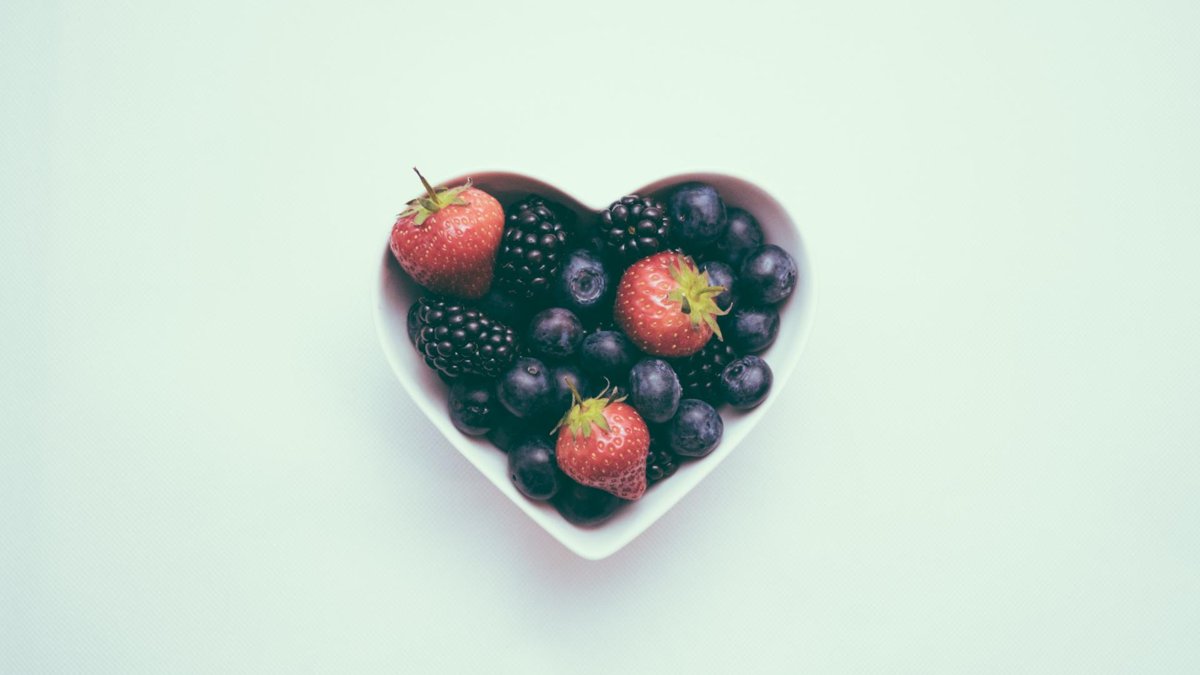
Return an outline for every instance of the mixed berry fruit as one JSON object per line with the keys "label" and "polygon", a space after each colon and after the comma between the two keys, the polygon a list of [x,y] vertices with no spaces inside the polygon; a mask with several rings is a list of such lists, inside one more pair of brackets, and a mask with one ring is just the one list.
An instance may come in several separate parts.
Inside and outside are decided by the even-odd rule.
{"label": "mixed berry fruit", "polygon": [[784,249],[768,243],[750,210],[726,205],[715,186],[693,181],[648,195],[626,195],[599,213],[577,214],[542,195],[530,194],[504,203],[471,184],[436,189],[421,177],[425,195],[411,202],[394,224],[389,246],[400,265],[426,292],[408,311],[408,334],[423,361],[449,384],[448,413],[453,425],[466,435],[485,436],[508,456],[509,473],[515,488],[529,499],[550,502],[570,523],[596,525],[677,472],[680,465],[708,455],[719,445],[724,428],[720,407],[744,410],[759,406],[769,393],[774,376],[761,354],[776,340],[780,319],[777,306],[792,294],[799,280],[795,261]]}

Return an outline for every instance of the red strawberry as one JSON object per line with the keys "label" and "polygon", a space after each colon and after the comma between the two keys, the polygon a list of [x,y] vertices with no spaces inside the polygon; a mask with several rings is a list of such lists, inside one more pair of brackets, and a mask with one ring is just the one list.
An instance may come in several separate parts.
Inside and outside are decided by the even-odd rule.
{"label": "red strawberry", "polygon": [[635,410],[621,399],[613,399],[602,392],[598,397],[580,400],[579,394],[572,389],[574,404],[560,422],[556,448],[557,464],[567,475],[578,483],[607,491],[620,498],[634,500],[640,498],[647,489],[646,466],[649,444],[649,432],[645,423]]}
{"label": "red strawberry", "polygon": [[491,285],[496,256],[504,226],[503,208],[495,198],[469,184],[435,190],[417,171],[427,194],[408,203],[408,207],[397,217],[390,239],[390,248],[403,269],[419,284],[434,292],[472,299],[484,296]]}
{"label": "red strawberry", "polygon": [[711,286],[706,272],[699,271],[692,259],[684,254],[669,251],[655,254],[637,261],[624,272],[617,291],[614,310],[615,319],[636,346],[651,355],[670,357],[688,356],[700,350],[714,334],[721,339],[716,317],[728,313],[729,308],[721,309],[713,299],[726,289],[721,286]]}

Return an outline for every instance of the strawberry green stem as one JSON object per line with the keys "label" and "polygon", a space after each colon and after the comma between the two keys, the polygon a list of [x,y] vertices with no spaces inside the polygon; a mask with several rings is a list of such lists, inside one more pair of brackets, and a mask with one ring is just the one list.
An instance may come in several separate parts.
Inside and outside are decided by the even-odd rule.
{"label": "strawberry green stem", "polygon": [[715,301],[715,297],[725,291],[725,287],[711,285],[707,272],[700,271],[690,259],[685,257],[675,266],[668,268],[677,285],[668,295],[668,299],[680,303],[680,311],[689,317],[693,326],[697,326],[702,323],[710,327],[718,339],[723,339],[716,317],[728,314],[730,308],[720,308]]}
{"label": "strawberry green stem", "polygon": [[425,178],[416,167],[413,167],[421,182],[426,194],[409,202],[406,209],[400,214],[401,218],[413,216],[413,225],[420,227],[428,217],[444,208],[453,205],[467,205],[466,201],[461,198],[461,193],[470,187],[470,181],[463,185],[451,188],[445,188],[435,189]]}
{"label": "strawberry green stem", "polygon": [[554,430],[565,428],[576,438],[582,437],[587,438],[591,436],[593,425],[606,432],[611,431],[608,422],[604,415],[604,411],[610,404],[625,400],[624,395],[616,399],[615,395],[617,390],[606,384],[605,388],[595,397],[582,399],[579,393],[569,381],[568,386],[572,394],[572,405],[564,415]]}
{"label": "strawberry green stem", "polygon": [[414,172],[417,174],[429,198],[436,201],[437,199],[437,194],[435,190],[417,168],[418,167],[413,167]]}

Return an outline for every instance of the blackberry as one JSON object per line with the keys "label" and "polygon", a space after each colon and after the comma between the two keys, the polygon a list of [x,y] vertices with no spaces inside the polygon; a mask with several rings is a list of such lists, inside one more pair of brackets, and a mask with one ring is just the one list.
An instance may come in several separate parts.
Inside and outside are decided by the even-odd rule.
{"label": "blackberry", "polygon": [[664,250],[667,246],[669,223],[665,209],[661,203],[652,198],[631,195],[621,198],[600,214],[600,236],[609,255],[627,265],[639,259]]}
{"label": "blackberry", "polygon": [[678,467],[679,459],[668,447],[652,441],[648,452],[646,468],[646,476],[648,485],[652,485],[669,477],[674,474]]}
{"label": "blackberry", "polygon": [[496,262],[495,285],[502,291],[517,298],[528,299],[543,295],[548,289],[560,266],[562,254],[566,252],[567,232],[555,210],[544,200],[535,196],[530,196],[510,207]]}
{"label": "blackberry", "polygon": [[693,398],[705,401],[716,406],[722,401],[718,384],[721,372],[727,364],[739,357],[735,350],[729,343],[718,340],[714,336],[699,352],[679,360],[674,364],[683,390],[683,398]]}
{"label": "blackberry", "polygon": [[448,380],[467,374],[477,374],[489,378],[497,377],[510,365],[517,353],[516,335],[510,327],[489,317],[477,309],[453,299],[423,298],[418,301],[416,348],[428,366]]}

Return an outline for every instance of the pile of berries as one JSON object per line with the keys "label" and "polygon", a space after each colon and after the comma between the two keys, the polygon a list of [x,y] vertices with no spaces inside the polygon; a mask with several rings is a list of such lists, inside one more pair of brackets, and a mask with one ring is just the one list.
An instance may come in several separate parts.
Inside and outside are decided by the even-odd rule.
{"label": "pile of berries", "polygon": [[389,246],[404,270],[429,293],[413,304],[408,316],[409,336],[424,362],[449,384],[449,418],[462,433],[485,437],[508,455],[509,472],[515,487],[529,499],[550,501],[572,524],[593,525],[610,518],[622,504],[639,499],[649,487],[672,476],[682,463],[707,456],[719,445],[725,425],[717,408],[751,409],[763,402],[772,386],[772,368],[758,355],[774,342],[780,325],[777,306],[789,297],[797,285],[797,266],[787,251],[766,242],[752,213],[726,204],[712,185],[685,182],[652,195],[628,195],[598,214],[575,214],[539,194],[505,205],[471,185],[435,189],[421,178],[427,194],[409,203],[394,225]]}

